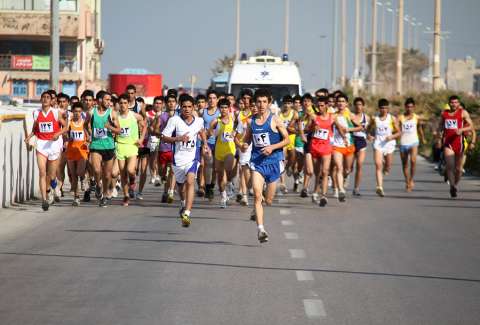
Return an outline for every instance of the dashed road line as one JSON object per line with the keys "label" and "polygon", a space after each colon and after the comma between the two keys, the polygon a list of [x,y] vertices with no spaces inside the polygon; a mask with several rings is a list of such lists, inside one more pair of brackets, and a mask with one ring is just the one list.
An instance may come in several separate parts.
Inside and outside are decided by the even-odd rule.
{"label": "dashed road line", "polygon": [[291,226],[295,224],[292,220],[282,220],[281,223],[283,226]]}
{"label": "dashed road line", "polygon": [[327,316],[323,302],[321,299],[304,299],[303,301],[305,312],[308,318],[313,319],[318,319]]}
{"label": "dashed road line", "polygon": [[295,240],[299,239],[299,237],[297,233],[293,232],[285,232],[284,234],[286,239],[291,240]]}
{"label": "dashed road line", "polygon": [[298,281],[312,281],[314,280],[313,273],[310,271],[296,271],[296,276]]}
{"label": "dashed road line", "polygon": [[291,214],[291,210],[289,209],[280,209],[280,215],[289,215]]}
{"label": "dashed road line", "polygon": [[291,258],[296,259],[302,259],[306,257],[306,254],[304,250],[302,249],[289,249],[289,251]]}

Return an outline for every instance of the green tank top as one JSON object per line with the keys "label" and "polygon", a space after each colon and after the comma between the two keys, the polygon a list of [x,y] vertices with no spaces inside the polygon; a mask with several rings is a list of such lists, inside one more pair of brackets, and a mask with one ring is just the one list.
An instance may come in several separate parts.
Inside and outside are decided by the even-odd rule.
{"label": "green tank top", "polygon": [[133,112],[129,111],[126,117],[122,117],[119,113],[118,117],[121,131],[117,138],[117,144],[135,144],[139,137],[138,123]]}
{"label": "green tank top", "polygon": [[101,150],[111,150],[115,148],[114,139],[112,133],[108,129],[104,128],[105,124],[110,121],[111,108],[107,109],[107,110],[103,115],[99,115],[96,107],[94,107],[91,123],[92,131],[92,141],[90,145],[90,149]]}
{"label": "green tank top", "polygon": [[[295,139],[295,145],[294,143],[295,148],[303,148],[304,146],[303,140],[302,139],[299,133],[297,133]],[[298,114],[299,120],[303,120],[303,111],[299,111]]]}

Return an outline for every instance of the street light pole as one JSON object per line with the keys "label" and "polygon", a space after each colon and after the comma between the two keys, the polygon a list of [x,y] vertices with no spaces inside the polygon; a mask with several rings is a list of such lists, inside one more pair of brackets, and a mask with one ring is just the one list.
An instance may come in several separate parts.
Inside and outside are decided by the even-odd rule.
{"label": "street light pole", "polygon": [[355,51],[354,62],[353,85],[353,92],[354,96],[358,96],[359,86],[359,72],[360,50],[360,0],[356,0],[355,3],[355,39]]}
{"label": "street light pole", "polygon": [[403,85],[403,58],[404,36],[404,0],[398,0],[398,18],[397,41],[397,53],[396,76],[396,91],[397,95],[401,95],[403,91],[402,89]]}
{"label": "street light pole", "polygon": [[50,88],[59,91],[59,61],[60,47],[59,14],[59,0],[51,0],[50,3],[50,31],[51,35],[50,52]]}
{"label": "street light pole", "polygon": [[332,59],[331,68],[332,73],[331,78],[332,84],[332,88],[336,88],[337,70],[337,23],[338,19],[337,14],[337,0],[332,0],[333,2],[333,24],[332,51]]}
{"label": "street light pole", "polygon": [[433,91],[439,91],[441,87],[440,72],[440,48],[441,26],[441,0],[435,0],[435,7],[434,30],[434,44],[433,67],[433,81],[432,83],[433,87]]}
{"label": "street light pole", "polygon": [[372,36],[371,59],[371,92],[374,96],[375,95],[377,90],[376,84],[377,56],[377,2],[376,0],[372,0]]}
{"label": "street light pole", "polygon": [[290,49],[288,47],[289,43],[289,8],[290,10],[289,0],[285,0],[285,31],[284,50],[284,54],[288,54],[288,50]]}
{"label": "street light pole", "polygon": [[344,87],[346,86],[346,58],[347,36],[347,15],[346,0],[342,0],[341,3],[341,18],[342,22],[341,37],[341,86]]}
{"label": "street light pole", "polygon": [[236,0],[236,60],[240,60],[240,0]]}

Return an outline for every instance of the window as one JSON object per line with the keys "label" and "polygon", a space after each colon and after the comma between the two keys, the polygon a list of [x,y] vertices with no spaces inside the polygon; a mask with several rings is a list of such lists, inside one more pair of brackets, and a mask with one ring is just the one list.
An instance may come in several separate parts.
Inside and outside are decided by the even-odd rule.
{"label": "window", "polygon": [[76,82],[70,81],[63,81],[62,84],[62,92],[66,94],[71,97],[72,96],[76,96],[77,94],[77,86]]}
{"label": "window", "polygon": [[[0,10],[25,10],[46,11],[50,11],[50,0],[0,0]],[[78,0],[59,0],[59,7],[60,11],[77,11],[77,6]]]}
{"label": "window", "polygon": [[14,80],[13,83],[13,87],[12,96],[23,97],[27,97],[28,91],[28,85],[26,80]]}
{"label": "window", "polygon": [[44,80],[38,80],[37,82],[36,80],[35,95],[35,96],[40,97],[43,92],[49,90],[49,82]]}

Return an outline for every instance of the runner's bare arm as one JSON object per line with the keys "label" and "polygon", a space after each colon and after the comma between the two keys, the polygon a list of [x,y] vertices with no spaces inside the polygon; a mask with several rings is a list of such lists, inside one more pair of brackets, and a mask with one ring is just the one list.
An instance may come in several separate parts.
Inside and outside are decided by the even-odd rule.
{"label": "runner's bare arm", "polygon": [[252,133],[251,128],[250,121],[247,121],[247,124],[245,134],[243,139],[243,143],[242,148],[246,151],[250,145],[250,144],[252,140]]}
{"label": "runner's bare arm", "polygon": [[393,125],[394,133],[386,138],[387,141],[393,140],[398,138],[402,135],[401,130],[399,126],[399,122],[397,118],[394,116],[392,116]]}
{"label": "runner's bare arm", "polygon": [[115,111],[111,111],[111,122],[109,121],[106,122],[104,127],[111,131],[111,132],[116,134],[120,134],[121,130],[119,124],[118,118],[116,113]]}
{"label": "runner's bare arm", "polygon": [[142,116],[139,114],[135,114],[135,116],[137,120],[138,127],[140,131],[140,136],[137,142],[140,146],[143,142],[145,138],[147,131],[146,123]]}
{"label": "runner's bare arm", "polygon": [[457,130],[458,134],[461,134],[466,131],[474,131],[474,126],[469,114],[466,110],[462,110],[462,118],[464,122],[464,125],[469,125]]}
{"label": "runner's bare arm", "polygon": [[217,126],[218,122],[215,118],[215,120],[211,120],[213,121],[210,123],[208,131],[206,133],[208,137],[215,136],[215,129]]}
{"label": "runner's bare arm", "polygon": [[61,128],[58,132],[54,134],[53,139],[55,141],[61,136],[67,133],[68,132],[68,128],[67,128],[65,119],[64,118],[64,114],[59,114],[58,117],[58,121],[61,126]]}
{"label": "runner's bare arm", "polygon": [[276,149],[280,149],[290,144],[290,140],[288,136],[288,133],[284,125],[279,119],[276,115],[272,119],[272,129],[274,130],[276,129],[281,135],[283,139],[278,143],[270,146],[268,146],[272,148],[272,151]]}

